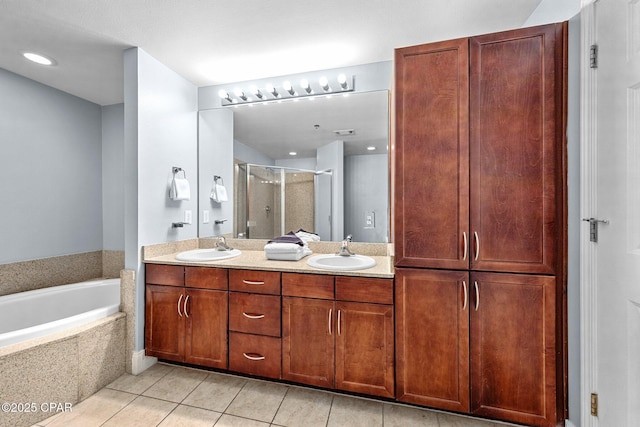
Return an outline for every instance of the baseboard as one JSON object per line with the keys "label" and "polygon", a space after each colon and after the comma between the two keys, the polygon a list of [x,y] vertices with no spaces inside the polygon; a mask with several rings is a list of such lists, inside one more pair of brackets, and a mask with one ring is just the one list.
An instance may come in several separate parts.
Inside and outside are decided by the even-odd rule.
{"label": "baseboard", "polygon": [[148,357],[145,355],[145,351],[144,349],[137,352],[133,352],[132,357],[132,374],[137,375],[143,372],[147,369],[157,363],[158,359],[155,357]]}

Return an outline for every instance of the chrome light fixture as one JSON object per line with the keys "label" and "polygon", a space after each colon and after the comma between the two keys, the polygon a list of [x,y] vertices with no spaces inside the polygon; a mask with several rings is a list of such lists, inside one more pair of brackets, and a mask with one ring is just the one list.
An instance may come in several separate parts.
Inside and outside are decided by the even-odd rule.
{"label": "chrome light fixture", "polygon": [[277,88],[272,84],[266,84],[263,91],[255,85],[251,85],[248,89],[238,88],[234,90],[232,96],[226,89],[220,89],[218,93],[222,101],[222,106],[250,104],[261,102],[267,102],[291,100],[295,101],[301,98],[313,99],[318,96],[328,95],[342,93],[346,94],[355,90],[354,83],[355,77],[340,73],[337,78],[338,85],[330,86],[328,77],[323,76],[318,80],[310,80],[306,78],[301,78],[299,85],[295,87],[289,80],[283,82],[281,88]]}

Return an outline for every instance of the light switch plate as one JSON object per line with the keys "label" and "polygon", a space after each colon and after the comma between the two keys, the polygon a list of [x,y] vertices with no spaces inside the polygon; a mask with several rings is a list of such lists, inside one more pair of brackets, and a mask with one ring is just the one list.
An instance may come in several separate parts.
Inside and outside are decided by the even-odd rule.
{"label": "light switch plate", "polygon": [[185,210],[184,213],[184,222],[188,224],[191,224],[192,222],[192,211],[190,210]]}
{"label": "light switch plate", "polygon": [[210,221],[210,214],[209,210],[203,210],[203,222],[204,224],[208,224]]}

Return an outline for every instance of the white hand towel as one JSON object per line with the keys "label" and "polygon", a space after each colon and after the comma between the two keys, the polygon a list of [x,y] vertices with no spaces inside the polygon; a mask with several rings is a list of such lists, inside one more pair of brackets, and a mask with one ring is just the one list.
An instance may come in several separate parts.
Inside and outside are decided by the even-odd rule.
{"label": "white hand towel", "polygon": [[210,194],[210,198],[214,201],[218,203],[220,203],[228,201],[228,198],[226,189],[223,185],[216,182],[214,182]]}
{"label": "white hand towel", "polygon": [[179,178],[174,176],[171,184],[170,195],[171,200],[190,200],[190,186],[188,180],[185,178]]}

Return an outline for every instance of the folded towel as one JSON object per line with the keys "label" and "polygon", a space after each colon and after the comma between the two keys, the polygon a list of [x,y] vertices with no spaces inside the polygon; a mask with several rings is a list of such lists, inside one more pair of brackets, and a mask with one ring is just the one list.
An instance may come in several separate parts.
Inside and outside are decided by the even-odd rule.
{"label": "folded towel", "polygon": [[300,246],[304,246],[305,242],[293,232],[290,232],[285,235],[278,237],[268,241],[268,243],[294,243]]}
{"label": "folded towel", "polygon": [[297,261],[313,252],[306,246],[300,246],[294,243],[269,243],[264,247],[266,259],[274,260]]}
{"label": "folded towel", "polygon": [[210,193],[210,198],[215,201],[215,202],[220,203],[228,201],[228,198],[226,189],[223,184],[215,183],[214,184]]}
{"label": "folded towel", "polygon": [[306,243],[311,242],[316,242],[320,241],[320,236],[314,233],[308,232],[302,229],[300,229],[294,234],[297,236]]}
{"label": "folded towel", "polygon": [[179,178],[174,175],[173,179],[171,183],[170,194],[170,198],[173,200],[190,200],[190,186],[188,181],[185,176],[185,178]]}

